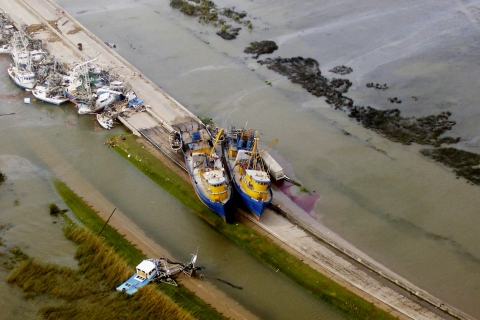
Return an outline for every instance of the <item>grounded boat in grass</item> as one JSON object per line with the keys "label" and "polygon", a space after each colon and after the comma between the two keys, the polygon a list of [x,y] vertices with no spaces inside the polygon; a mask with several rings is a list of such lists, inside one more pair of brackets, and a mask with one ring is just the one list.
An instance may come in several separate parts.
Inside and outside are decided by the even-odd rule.
{"label": "grounded boat in grass", "polygon": [[195,267],[195,263],[197,258],[197,254],[193,254],[191,260],[188,264],[172,261],[167,258],[151,259],[143,260],[136,268],[136,273],[118,287],[116,289],[119,291],[129,294],[133,294],[138,291],[138,289],[146,285],[151,282],[162,282],[177,286],[175,279],[176,276],[182,273],[190,277],[194,274],[195,271],[203,269],[202,267]]}
{"label": "grounded boat in grass", "polygon": [[258,220],[267,206],[271,203],[273,195],[272,194],[270,177],[266,170],[262,155],[258,148],[258,136],[257,132],[242,129],[238,130],[232,127],[229,131],[227,140],[224,144],[224,150],[226,161],[234,187],[242,200],[253,213]]}
{"label": "grounded boat in grass", "polygon": [[190,123],[176,126],[180,131],[185,162],[195,191],[200,200],[208,207],[219,215],[225,221],[231,201],[232,193],[227,174],[223,166],[221,157],[222,149],[218,143],[222,136],[223,130],[219,131],[214,142],[212,142],[209,131],[202,125],[198,123]]}

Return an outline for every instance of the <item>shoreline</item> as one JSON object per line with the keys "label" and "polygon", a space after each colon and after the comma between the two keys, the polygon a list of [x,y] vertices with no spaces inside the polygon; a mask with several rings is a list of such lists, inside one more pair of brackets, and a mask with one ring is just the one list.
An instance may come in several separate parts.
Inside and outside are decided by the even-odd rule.
{"label": "shoreline", "polygon": [[[167,161],[163,161],[166,163],[170,163],[168,159]],[[188,179],[188,176],[187,177]]]}

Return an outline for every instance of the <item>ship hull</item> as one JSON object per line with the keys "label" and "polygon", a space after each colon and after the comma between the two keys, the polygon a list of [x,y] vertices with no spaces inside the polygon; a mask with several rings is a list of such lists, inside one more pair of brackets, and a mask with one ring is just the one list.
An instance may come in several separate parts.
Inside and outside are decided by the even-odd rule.
{"label": "ship hull", "polygon": [[12,70],[12,68],[10,68],[7,70],[10,77],[14,82],[16,85],[24,89],[30,89],[30,90],[34,88],[36,84],[36,82],[22,82],[17,79],[15,71]]}
{"label": "ship hull", "polygon": [[272,191],[268,189],[269,195],[269,200],[267,201],[260,201],[253,198],[246,194],[243,190],[236,182],[234,179],[234,183],[235,189],[239,195],[244,204],[254,213],[257,219],[258,220],[259,220],[265,209],[271,203],[272,195]]}
{"label": "ship hull", "polygon": [[[234,187],[234,188],[242,201],[249,209],[255,216],[257,220],[259,220],[265,209],[271,203],[273,196],[271,189],[268,190],[269,194],[267,201],[260,201],[253,198],[244,192],[239,183],[240,177],[237,177],[237,173],[233,169],[230,160],[226,159],[227,165]],[[228,154],[228,151],[225,147],[224,152],[226,154]]]}
{"label": "ship hull", "polygon": [[231,196],[227,201],[223,202],[215,202],[209,199],[207,195],[204,194],[198,185],[197,181],[195,180],[195,176],[190,164],[191,161],[187,155],[185,155],[185,161],[191,181],[197,196],[203,204],[220,216],[226,222],[226,217],[231,201]]}

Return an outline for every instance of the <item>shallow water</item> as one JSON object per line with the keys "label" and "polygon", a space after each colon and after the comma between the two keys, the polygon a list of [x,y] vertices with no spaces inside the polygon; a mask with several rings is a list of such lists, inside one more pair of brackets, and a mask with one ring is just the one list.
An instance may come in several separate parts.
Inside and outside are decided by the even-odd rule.
{"label": "shallow water", "polygon": [[[215,35],[216,30],[169,8],[168,1],[117,1],[114,6],[107,1],[90,1],[56,0],[60,5],[100,38],[117,44],[119,53],[193,112],[201,116],[212,117],[220,126],[243,125],[261,130],[263,146],[278,137],[280,142],[272,148],[289,174],[320,196],[313,211],[307,213],[379,262],[431,293],[474,316],[480,317],[477,295],[480,284],[480,227],[478,223],[479,189],[455,178],[449,169],[423,158],[418,152],[418,146],[404,146],[393,143],[361,127],[341,112],[332,110],[322,99],[313,97],[298,86],[260,65],[242,51],[250,42],[269,39],[276,41],[281,48],[271,56],[302,56],[318,59],[323,74],[334,77],[328,70],[344,63],[355,70],[348,77],[354,84],[348,94],[358,104],[382,108],[398,108],[407,116],[422,116],[450,110],[457,124],[449,135],[465,138],[456,146],[477,153],[480,139],[478,132],[478,63],[479,13],[476,1],[366,1],[240,1],[217,1],[219,6],[236,5],[236,10],[248,12],[254,25],[253,33],[243,28],[236,40],[228,42]],[[365,88],[368,82],[388,83],[390,90],[382,91]],[[388,97],[398,97],[403,103],[393,105],[387,101]]]}

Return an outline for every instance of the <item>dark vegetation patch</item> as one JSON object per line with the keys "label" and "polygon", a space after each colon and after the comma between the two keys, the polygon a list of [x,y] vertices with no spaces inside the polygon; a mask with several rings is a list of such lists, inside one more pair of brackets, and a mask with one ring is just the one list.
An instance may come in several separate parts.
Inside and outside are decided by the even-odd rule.
{"label": "dark vegetation patch", "polygon": [[293,83],[298,83],[310,93],[318,97],[326,97],[326,102],[338,108],[353,106],[353,100],[342,95],[344,94],[352,84],[348,79],[335,79],[330,80],[323,76],[319,68],[319,63],[315,60],[311,58],[293,57],[295,58],[279,58],[272,59],[268,58],[263,61],[259,61],[259,63],[276,72],[288,77]]}
{"label": "dark vegetation patch", "polygon": [[372,81],[371,83],[367,83],[366,86],[368,88],[372,88],[380,90],[387,90],[389,88],[385,82],[382,86],[382,84],[377,84],[379,83],[374,84]]}
{"label": "dark vegetation patch", "polygon": [[341,66],[337,66],[329,70],[329,72],[330,72],[342,75],[350,74],[354,70],[350,67],[347,67],[343,65]]}
{"label": "dark vegetation patch", "polygon": [[241,29],[240,27],[232,27],[224,18],[220,18],[220,16],[227,18],[232,22],[246,26],[250,30],[254,29],[251,20],[246,20],[247,12],[236,12],[234,7],[230,8],[218,8],[214,2],[209,0],[196,0],[192,1],[184,0],[170,0],[170,6],[181,11],[186,15],[198,17],[200,22],[212,25],[221,29],[216,34],[227,40],[235,39]]}
{"label": "dark vegetation patch", "polygon": [[220,29],[216,34],[226,40],[231,40],[235,39],[238,35],[241,28],[232,28],[232,26],[231,25],[223,24],[220,28]]}
{"label": "dark vegetation patch", "polygon": [[[258,63],[266,65],[270,69],[287,77],[294,83],[298,83],[313,95],[326,98],[326,102],[336,109],[341,109],[349,113],[349,117],[354,118],[365,127],[375,131],[393,141],[408,144],[414,142],[425,145],[439,146],[443,143],[449,144],[458,142],[461,138],[439,137],[456,124],[449,119],[451,112],[443,112],[437,115],[432,115],[420,118],[410,117],[402,117],[399,109],[378,110],[369,106],[354,106],[354,101],[344,95],[352,84],[348,79],[342,79],[334,78],[330,80],[322,75],[317,61],[311,58],[280,58],[267,59]],[[387,88],[385,83],[381,88]],[[395,98],[395,102],[400,101]]]}
{"label": "dark vegetation patch", "polygon": [[392,141],[408,145],[414,142],[423,145],[430,145],[438,147],[443,143],[450,144],[459,142],[460,138],[444,137],[439,137],[444,133],[455,125],[454,121],[449,120],[450,112],[443,112],[437,116],[432,115],[420,118],[410,117],[402,117],[401,113],[398,109],[378,110],[370,107],[354,106],[350,111],[349,116],[360,122],[363,126],[372,130],[386,137]]}
{"label": "dark vegetation patch", "polygon": [[269,54],[273,52],[278,49],[278,48],[277,44],[273,41],[267,40],[263,40],[265,41],[255,42],[251,42],[249,47],[246,47],[244,50],[245,53],[250,54],[255,54],[254,58],[257,59],[260,55],[265,54]]}
{"label": "dark vegetation patch", "polygon": [[68,209],[63,209],[63,210],[58,207],[59,206],[54,203],[50,203],[49,206],[50,214],[53,215],[57,216],[59,214],[65,213],[69,211]]}
{"label": "dark vegetation patch", "polygon": [[4,183],[5,182],[7,178],[6,175],[1,172],[0,173],[0,185]]}
{"label": "dark vegetation patch", "polygon": [[427,157],[443,164],[453,169],[458,178],[460,176],[477,185],[480,185],[480,168],[478,167],[480,164],[480,155],[478,154],[450,147],[450,148],[422,149],[420,152]]}

